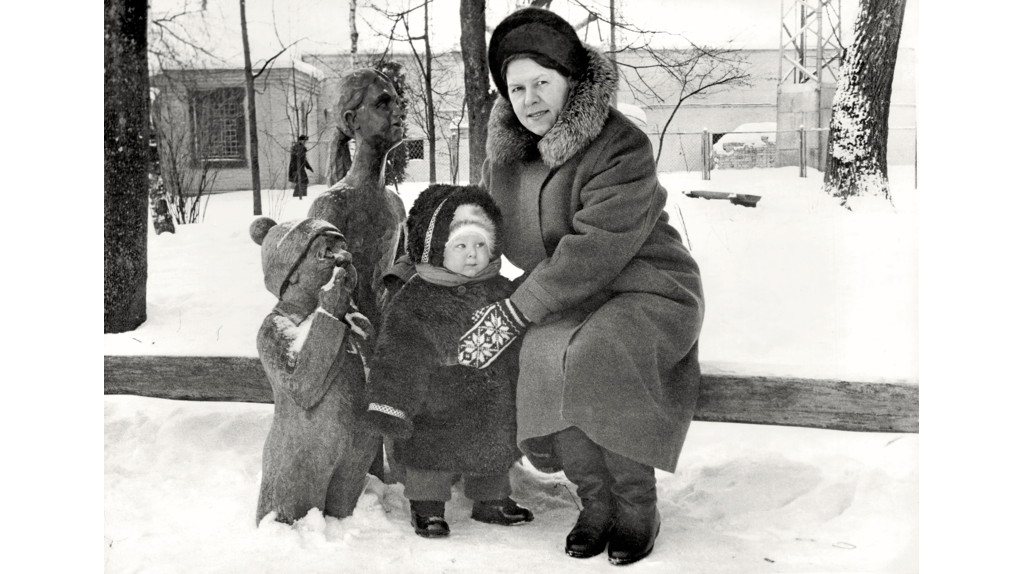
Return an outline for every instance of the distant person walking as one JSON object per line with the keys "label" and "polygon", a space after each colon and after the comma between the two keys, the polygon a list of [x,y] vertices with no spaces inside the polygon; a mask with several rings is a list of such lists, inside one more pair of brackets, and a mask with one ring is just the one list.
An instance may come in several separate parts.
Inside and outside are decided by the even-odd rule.
{"label": "distant person walking", "polygon": [[313,171],[306,158],[306,151],[305,143],[309,138],[305,135],[300,135],[297,142],[292,146],[288,171],[289,177],[289,181],[295,184],[293,197],[301,198],[307,195],[306,191],[309,181],[306,169]]}

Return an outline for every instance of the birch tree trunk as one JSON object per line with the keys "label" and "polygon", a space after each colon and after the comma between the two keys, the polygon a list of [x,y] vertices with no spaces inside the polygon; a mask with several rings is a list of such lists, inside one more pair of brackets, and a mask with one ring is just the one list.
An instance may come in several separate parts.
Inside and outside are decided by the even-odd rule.
{"label": "birch tree trunk", "polygon": [[356,24],[357,4],[357,0],[350,0],[349,15],[350,37],[351,44],[350,53],[350,70],[356,69],[357,49],[358,39],[359,35]]}
{"label": "birch tree trunk", "polygon": [[116,333],[134,330],[146,320],[148,176],[149,92],[147,57],[147,0],[104,0],[105,41],[104,46],[105,67],[104,78],[104,333]]}
{"label": "birch tree trunk", "polygon": [[464,67],[465,94],[468,113],[469,183],[476,184],[481,178],[481,167],[486,155],[486,143],[487,127],[490,111],[493,101],[489,91],[489,75],[485,37],[485,2],[477,0],[461,0],[460,5],[461,29],[461,44]]}
{"label": "birch tree trunk", "polygon": [[861,0],[860,10],[855,24],[853,42],[847,49],[841,68],[837,91],[833,103],[829,134],[827,168],[824,180],[824,191],[833,196],[842,198],[845,206],[850,197],[874,195],[890,199],[886,159],[890,102],[896,58],[906,4],[906,0]]}

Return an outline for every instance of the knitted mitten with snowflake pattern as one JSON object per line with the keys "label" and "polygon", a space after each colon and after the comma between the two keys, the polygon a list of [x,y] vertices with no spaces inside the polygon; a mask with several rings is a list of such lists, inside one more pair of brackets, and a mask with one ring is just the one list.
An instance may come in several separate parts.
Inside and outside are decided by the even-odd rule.
{"label": "knitted mitten with snowflake pattern", "polygon": [[507,298],[477,310],[473,316],[474,325],[460,338],[458,360],[459,364],[479,369],[488,367],[518,336],[524,332],[529,324],[528,320],[508,298]]}

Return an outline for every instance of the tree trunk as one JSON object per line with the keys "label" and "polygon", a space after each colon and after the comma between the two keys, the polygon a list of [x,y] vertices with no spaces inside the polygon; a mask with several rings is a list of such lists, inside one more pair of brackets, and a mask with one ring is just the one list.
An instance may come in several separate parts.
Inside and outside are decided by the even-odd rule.
{"label": "tree trunk", "polygon": [[[608,54],[607,54],[613,65],[616,64],[617,55],[616,34],[617,28],[615,4],[614,0],[610,0],[609,5],[609,40],[610,50]],[[617,106],[617,90],[612,92],[610,102],[612,106]]]}
{"label": "tree trunk", "polygon": [[828,143],[828,163],[824,181],[824,190],[831,195],[842,198],[844,206],[851,196],[876,195],[890,199],[886,157],[888,132],[888,121],[895,64],[905,8],[906,0],[861,0],[861,6],[855,25],[853,42],[846,51],[833,104]]}
{"label": "tree trunk", "polygon": [[241,32],[242,36],[245,74],[249,144],[250,165],[253,190],[253,215],[261,215],[261,195],[260,172],[258,157],[259,153],[256,115],[255,106],[255,92],[247,30],[245,0],[240,0]]}
{"label": "tree trunk", "polygon": [[357,45],[359,36],[356,25],[357,24],[356,19],[357,0],[350,0],[349,15],[350,37],[351,46],[350,51],[350,70],[356,69]]}
{"label": "tree trunk", "polygon": [[146,320],[148,176],[149,94],[147,55],[147,0],[105,0],[104,157],[104,333],[116,333],[134,330]]}
{"label": "tree trunk", "polygon": [[489,90],[489,73],[487,59],[485,36],[485,2],[474,0],[461,0],[460,6],[461,28],[461,46],[464,63],[464,78],[469,130],[469,184],[479,183],[481,175],[481,167],[486,155],[486,144],[487,126],[491,107],[493,102]]}
{"label": "tree trunk", "polygon": [[424,33],[425,55],[425,74],[424,72],[426,105],[427,112],[426,117],[426,133],[429,150],[429,180],[431,184],[436,183],[436,152],[435,148],[436,134],[435,117],[433,101],[433,92],[431,71],[432,67],[432,55],[429,37],[429,0],[424,2]]}

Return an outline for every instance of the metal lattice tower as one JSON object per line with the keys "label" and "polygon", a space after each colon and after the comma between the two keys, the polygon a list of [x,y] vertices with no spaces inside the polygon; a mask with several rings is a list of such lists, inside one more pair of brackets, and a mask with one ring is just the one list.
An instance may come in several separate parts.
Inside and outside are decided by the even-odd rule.
{"label": "metal lattice tower", "polygon": [[780,33],[779,84],[793,83],[798,84],[810,82],[833,83],[837,81],[842,50],[841,41],[841,0],[781,0],[782,11]]}

